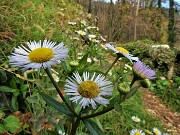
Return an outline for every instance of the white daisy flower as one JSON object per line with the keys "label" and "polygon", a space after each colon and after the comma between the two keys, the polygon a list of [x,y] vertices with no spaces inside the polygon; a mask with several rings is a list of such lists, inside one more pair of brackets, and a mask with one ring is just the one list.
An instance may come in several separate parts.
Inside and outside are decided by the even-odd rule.
{"label": "white daisy flower", "polygon": [[87,29],[97,29],[97,27],[93,26],[88,26]]}
{"label": "white daisy flower", "polygon": [[134,129],[130,131],[130,135],[145,135],[145,133],[141,132],[143,131],[138,129]]}
{"label": "white daisy flower", "polygon": [[153,128],[153,133],[156,135],[161,135],[161,131],[157,128],[155,128],[157,127]]}
{"label": "white daisy flower", "polygon": [[78,23],[74,22],[68,22],[68,24],[72,25],[76,25]]}
{"label": "white daisy flower", "polygon": [[70,77],[66,80],[65,91],[66,95],[68,95],[73,96],[69,99],[73,102],[75,102],[81,104],[81,107],[84,108],[87,106],[91,105],[93,109],[95,109],[97,105],[97,103],[106,106],[108,103],[109,105],[109,100],[104,98],[103,96],[110,95],[112,95],[113,86],[112,86],[111,82],[106,80],[104,75],[100,74],[96,76],[95,72],[91,78],[89,72],[85,72],[84,71],[82,79],[79,74],[80,73],[75,73],[73,74],[74,76],[70,78]]}
{"label": "white daisy flower", "polygon": [[132,120],[135,122],[140,122],[140,118],[139,118],[136,116],[132,116]]}
{"label": "white daisy flower", "polygon": [[78,54],[78,56],[82,56],[82,53],[80,52],[76,54]]}
{"label": "white daisy flower", "polygon": [[95,43],[99,43],[100,41],[96,39],[90,39],[91,41]]}
{"label": "white daisy flower", "polygon": [[82,35],[86,35],[86,32],[81,30],[77,31],[78,34],[84,36]]}
{"label": "white daisy flower", "polygon": [[39,42],[33,41],[31,43],[31,41],[27,43],[28,47],[29,48],[24,47],[23,45],[18,47],[19,48],[15,48],[14,53],[12,53],[12,55],[9,61],[12,66],[15,67],[19,67],[23,69],[21,70],[26,70],[30,68],[36,69],[45,68],[49,68],[53,65],[55,65],[59,63],[59,60],[62,60],[68,56],[68,49],[63,45],[65,44],[61,43],[55,46],[56,43],[45,39],[42,43],[41,40]]}
{"label": "white daisy flower", "polygon": [[93,61],[97,62],[98,61],[99,61],[95,56],[93,59]]}
{"label": "white daisy flower", "polygon": [[51,68],[51,71],[56,74],[59,74],[57,71]]}
{"label": "white daisy flower", "polygon": [[52,76],[56,82],[59,82],[59,77],[54,73],[53,72]]}
{"label": "white daisy flower", "polygon": [[82,59],[81,55],[80,57],[79,55],[77,59],[79,60]]}
{"label": "white daisy flower", "polygon": [[96,38],[96,35],[90,34],[89,33],[88,37],[90,40]]}
{"label": "white daisy flower", "polygon": [[87,23],[84,19],[83,21],[82,19],[81,24],[84,24],[86,27]]}
{"label": "white daisy flower", "polygon": [[92,59],[91,58],[87,58],[87,62],[90,63],[92,62]]}
{"label": "white daisy flower", "polygon": [[107,44],[104,45],[107,47],[107,48],[112,50],[113,51],[115,52],[113,53],[117,53],[118,55],[118,53],[122,54],[132,62],[134,59],[134,61],[138,61],[140,59],[137,57],[132,57],[134,56],[130,54],[129,51],[128,51],[124,48],[120,47],[116,47],[116,49],[113,45]]}

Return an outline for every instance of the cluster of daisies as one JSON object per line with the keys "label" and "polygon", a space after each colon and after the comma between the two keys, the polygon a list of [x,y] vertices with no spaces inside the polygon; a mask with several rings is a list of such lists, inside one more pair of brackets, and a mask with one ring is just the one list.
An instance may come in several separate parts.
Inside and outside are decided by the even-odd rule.
{"label": "cluster of daisies", "polygon": [[[71,101],[81,105],[82,108],[85,108],[87,106],[92,106],[93,110],[97,107],[97,103],[105,106],[109,104],[109,100],[104,97],[108,96],[112,96],[113,87],[112,83],[106,79],[105,75],[95,73],[91,74],[88,72],[84,72],[82,76],[77,72],[72,74],[74,75],[70,77],[66,80],[65,91],[66,95],[69,96]],[[41,41],[37,42],[35,41],[29,42],[27,43],[27,47],[23,46],[23,45],[16,48],[15,49],[11,56],[9,61],[11,65],[15,67],[19,67],[23,70],[34,69],[40,70],[40,68],[51,68],[51,66],[58,64],[62,61],[67,57],[68,57],[68,48],[62,43],[57,44],[56,42],[53,42],[45,39],[44,41],[39,40]],[[129,53],[126,49],[119,47],[115,47],[109,44],[106,44],[106,47],[114,51],[114,53],[123,55],[124,56],[130,60],[131,62],[136,61],[133,66],[132,69],[136,76],[137,75],[139,78],[144,79],[154,79],[155,77],[155,71],[152,70],[138,59],[139,58],[135,57]],[[53,74],[54,78],[56,78],[55,74]],[[60,80],[56,80],[57,82]]]}
{"label": "cluster of daisies", "polygon": [[[134,129],[130,131],[130,135],[145,135],[145,133],[151,135],[171,135],[167,133],[162,133],[158,128],[154,127],[152,130],[152,132],[148,130],[144,130],[144,133],[142,130],[138,129]],[[139,117],[137,116],[132,116],[131,118],[134,122],[139,123],[141,121]]]}
{"label": "cluster of daisies", "polygon": [[[70,24],[73,29],[76,29],[72,31],[75,32],[73,31],[75,31],[77,35],[74,35],[74,32],[73,35],[68,37],[73,40],[76,41],[77,41],[77,40],[82,42],[83,46],[86,44],[86,45],[90,47],[91,46],[93,46],[93,49],[95,45],[97,48],[101,48],[101,46],[104,46],[106,48],[104,44],[104,42],[107,40],[100,34],[99,33],[99,28],[95,26],[89,26],[87,22],[83,20],[82,21],[74,22],[68,22],[69,26]],[[97,58],[92,55],[89,56],[92,56],[88,58],[87,61],[88,63],[100,61]],[[80,55],[79,54],[82,54],[82,52],[79,52],[78,56],[78,59],[82,59],[82,56]],[[71,33],[68,34],[71,35]],[[79,49],[77,50],[79,51]]]}
{"label": "cluster of daisies", "polygon": [[[83,20],[79,22],[81,23],[80,24],[81,28],[78,30],[76,30],[76,33],[82,37],[84,36],[90,41],[96,43],[100,43],[100,40],[105,41],[107,40],[102,36],[98,34],[99,35],[95,34],[92,34],[91,30],[92,31],[95,33],[98,33],[99,29],[98,27],[92,26],[88,26],[87,22]],[[79,26],[79,23],[75,22],[68,22],[69,25],[75,26]],[[73,39],[79,40],[81,40],[77,37],[74,38],[73,36]]]}

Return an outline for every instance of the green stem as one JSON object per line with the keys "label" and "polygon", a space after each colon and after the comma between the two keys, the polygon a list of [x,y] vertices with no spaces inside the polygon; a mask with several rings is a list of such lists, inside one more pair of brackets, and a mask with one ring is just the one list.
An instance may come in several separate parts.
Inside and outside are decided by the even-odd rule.
{"label": "green stem", "polygon": [[78,117],[75,122],[74,124],[73,122],[71,133],[71,135],[75,135],[76,133],[76,131],[80,123],[80,119]]}
{"label": "green stem", "polygon": [[106,76],[111,69],[118,60],[120,57],[118,54],[116,58],[114,61],[106,72],[105,75]]}
{"label": "green stem", "polygon": [[87,119],[98,116],[99,115],[106,113],[114,109],[114,106],[107,108],[103,110],[96,113],[85,116],[81,117],[81,119]]}
{"label": "green stem", "polygon": [[136,80],[136,77],[133,77],[133,79],[130,85],[130,89],[135,82]]}
{"label": "green stem", "polygon": [[136,86],[133,88],[132,89],[129,93],[122,98],[122,102],[123,102],[127,99],[128,99],[133,96],[141,85],[137,85],[139,86]]}
{"label": "green stem", "polygon": [[113,86],[117,83],[120,77],[124,77],[124,75],[120,74],[119,75],[115,80],[113,84]]}
{"label": "green stem", "polygon": [[69,109],[76,117],[79,117],[76,113],[71,107],[66,100],[63,95],[60,91],[60,89],[57,84],[54,80],[54,79],[51,74],[49,69],[47,67],[45,70],[50,79],[54,86],[56,90],[60,96],[61,98]]}

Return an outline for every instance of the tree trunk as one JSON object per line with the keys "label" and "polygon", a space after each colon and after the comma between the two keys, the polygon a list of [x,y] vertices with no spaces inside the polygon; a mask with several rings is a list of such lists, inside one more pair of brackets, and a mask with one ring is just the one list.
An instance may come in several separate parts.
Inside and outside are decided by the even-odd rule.
{"label": "tree trunk", "polygon": [[89,0],[88,9],[88,13],[91,13],[91,0]]}
{"label": "tree trunk", "polygon": [[174,5],[174,0],[170,0],[169,7],[169,17],[168,32],[168,40],[170,47],[172,47],[173,49],[175,42],[175,22],[174,24],[175,19],[174,14],[175,14]]}
{"label": "tree trunk", "polygon": [[162,4],[162,0],[158,0],[158,8],[160,8],[161,10]]}
{"label": "tree trunk", "polygon": [[140,2],[140,0],[138,0],[137,6],[136,9],[135,19],[134,28],[134,42],[137,38],[137,21],[138,13]]}

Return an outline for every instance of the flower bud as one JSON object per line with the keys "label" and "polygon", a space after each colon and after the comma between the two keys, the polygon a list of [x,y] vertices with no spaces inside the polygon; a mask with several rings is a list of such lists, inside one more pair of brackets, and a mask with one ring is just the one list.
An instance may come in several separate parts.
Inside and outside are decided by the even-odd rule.
{"label": "flower bud", "polygon": [[76,61],[71,61],[70,64],[70,66],[75,67],[79,66],[79,63]]}
{"label": "flower bud", "polygon": [[128,93],[129,91],[130,93],[130,87],[129,83],[122,83],[118,84],[118,87],[117,87],[120,92],[124,94]]}
{"label": "flower bud", "polygon": [[147,79],[142,80],[140,82],[141,86],[145,88],[149,88],[151,86],[151,82]]}

